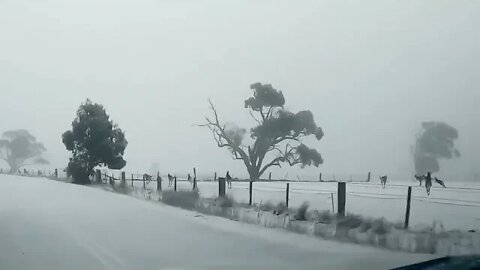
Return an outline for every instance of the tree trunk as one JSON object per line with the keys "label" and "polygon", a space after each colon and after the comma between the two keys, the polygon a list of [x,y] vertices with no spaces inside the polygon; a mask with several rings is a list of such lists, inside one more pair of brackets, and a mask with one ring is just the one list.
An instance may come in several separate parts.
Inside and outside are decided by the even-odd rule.
{"label": "tree trunk", "polygon": [[18,172],[19,166],[17,164],[16,160],[10,160],[9,158],[8,162],[7,162],[10,168],[10,174],[14,174]]}
{"label": "tree trunk", "polygon": [[255,181],[255,180],[259,180],[260,177],[259,170],[255,168],[249,168],[248,171],[250,176],[250,180]]}

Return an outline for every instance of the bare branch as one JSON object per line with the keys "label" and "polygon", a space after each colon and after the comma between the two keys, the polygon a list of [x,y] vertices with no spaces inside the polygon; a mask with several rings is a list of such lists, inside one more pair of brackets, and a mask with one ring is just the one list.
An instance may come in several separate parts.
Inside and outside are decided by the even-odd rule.
{"label": "bare branch", "polygon": [[269,168],[273,166],[276,166],[281,167],[280,162],[283,162],[285,158],[282,156],[281,156],[274,159],[270,162],[267,164],[260,170],[259,175],[261,175]]}
{"label": "bare branch", "polygon": [[235,159],[243,160],[247,167],[251,166],[249,157],[246,153],[242,146],[237,145],[230,139],[226,136],[225,131],[225,126],[220,124],[219,117],[218,119],[218,114],[211,100],[209,100],[210,108],[214,114],[214,120],[212,120],[207,117],[205,118],[207,123],[198,126],[208,127],[211,130],[213,135],[216,142],[219,147],[229,147]]}
{"label": "bare branch", "polygon": [[257,119],[253,113],[253,110],[251,109],[249,109],[249,112],[252,118],[260,125],[262,124],[260,120]]}
{"label": "bare branch", "polygon": [[266,118],[269,119],[273,112],[273,108],[275,107],[271,106],[270,107],[267,114]]}

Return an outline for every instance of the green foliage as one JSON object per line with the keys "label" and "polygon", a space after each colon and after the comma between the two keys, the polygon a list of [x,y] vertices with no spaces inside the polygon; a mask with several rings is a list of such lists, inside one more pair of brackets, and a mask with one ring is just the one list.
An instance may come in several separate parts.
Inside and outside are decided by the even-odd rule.
{"label": "green foliage", "polygon": [[36,138],[27,131],[21,129],[19,130],[6,131],[2,135],[2,139],[0,139],[0,158],[7,162],[10,167],[10,172],[14,173],[23,166],[29,165],[25,163],[30,160],[31,164],[42,164],[40,165],[48,164],[47,160],[41,157],[41,154],[47,150],[42,143],[36,141]]}
{"label": "green foliage", "polygon": [[314,149],[311,149],[306,146],[307,145],[301,144],[296,148],[296,152],[301,163],[302,167],[314,165],[316,167],[317,167],[324,162],[319,152]]}
{"label": "green foliage", "polygon": [[102,105],[94,103],[87,99],[85,103],[81,104],[77,112],[77,116],[72,123],[72,129],[65,132],[62,136],[62,140],[67,150],[72,152],[72,156],[68,165],[67,170],[68,175],[73,177],[75,183],[85,184],[90,182],[88,177],[93,174],[93,171],[96,166],[106,166],[111,169],[122,169],[127,164],[123,157],[125,149],[128,143],[122,130],[115,124],[110,119]]}
{"label": "green foliage", "polygon": [[245,101],[245,108],[250,108],[256,111],[260,111],[267,107],[282,107],[285,103],[285,99],[282,92],[277,90],[273,88],[271,84],[254,83],[249,87],[254,90],[254,96],[250,98]]}
{"label": "green foliage", "polygon": [[417,174],[422,175],[429,171],[433,173],[440,170],[438,159],[449,159],[460,156],[460,152],[454,147],[454,142],[458,137],[458,131],[454,128],[445,123],[439,122],[424,122],[419,136],[417,138],[415,146],[414,154],[415,170]]}

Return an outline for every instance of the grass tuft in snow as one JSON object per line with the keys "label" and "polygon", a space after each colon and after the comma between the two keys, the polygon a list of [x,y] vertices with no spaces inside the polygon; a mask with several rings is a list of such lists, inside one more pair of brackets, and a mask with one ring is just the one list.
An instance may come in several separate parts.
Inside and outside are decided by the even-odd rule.
{"label": "grass tuft in snow", "polygon": [[199,193],[197,190],[193,191],[177,191],[177,192],[170,190],[166,191],[162,191],[162,197],[161,201],[166,204],[179,207],[190,210],[195,208],[199,199]]}
{"label": "grass tuft in snow", "polygon": [[235,201],[232,197],[227,196],[223,197],[218,197],[217,200],[218,206],[220,206],[222,208],[227,208],[232,207],[237,204],[236,203]]}
{"label": "grass tuft in snow", "polygon": [[302,204],[297,210],[294,216],[295,219],[301,221],[306,221],[307,219],[307,211],[309,207],[309,203],[305,201]]}

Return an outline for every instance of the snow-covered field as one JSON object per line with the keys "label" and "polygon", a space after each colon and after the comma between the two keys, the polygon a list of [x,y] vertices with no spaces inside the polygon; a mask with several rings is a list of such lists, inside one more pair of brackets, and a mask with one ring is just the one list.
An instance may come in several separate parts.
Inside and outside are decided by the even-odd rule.
{"label": "snow-covered field", "polygon": [[386,269],[431,258],[427,255],[397,253],[361,246],[332,242],[306,236],[244,224],[216,217],[205,216],[175,208],[97,189],[38,178],[0,175],[0,269],[82,269],[291,269]]}
{"label": "snow-covered field", "polygon": [[[480,229],[480,185],[475,183],[450,183],[447,189],[433,186],[430,196],[426,195],[425,187],[419,187],[417,183],[409,182],[389,182],[384,190],[379,183],[373,182],[371,183],[347,183],[347,198],[346,209],[347,213],[358,214],[374,218],[379,218],[383,217],[390,221],[403,223],[405,216],[408,184],[413,186],[410,222],[411,226],[418,226],[431,225],[435,221],[439,222],[448,230],[457,229],[461,230]],[[337,183],[327,182],[299,182],[291,181],[290,186],[290,207],[298,207],[303,201],[308,201],[312,209],[325,210],[332,210],[332,194],[335,211],[337,210]],[[286,182],[254,182],[253,187],[253,203],[260,203],[271,202],[275,204],[286,201]],[[232,189],[227,189],[227,194],[239,202],[249,202],[248,182],[233,182]],[[218,182],[198,181],[198,187],[203,197],[212,197],[218,195]],[[186,190],[192,188],[191,183],[184,181],[178,181],[177,185],[178,189]],[[156,182],[152,181],[146,187],[150,189],[156,189]],[[172,189],[164,179],[162,187],[168,189]],[[134,182],[135,186],[142,187],[142,182]]]}

